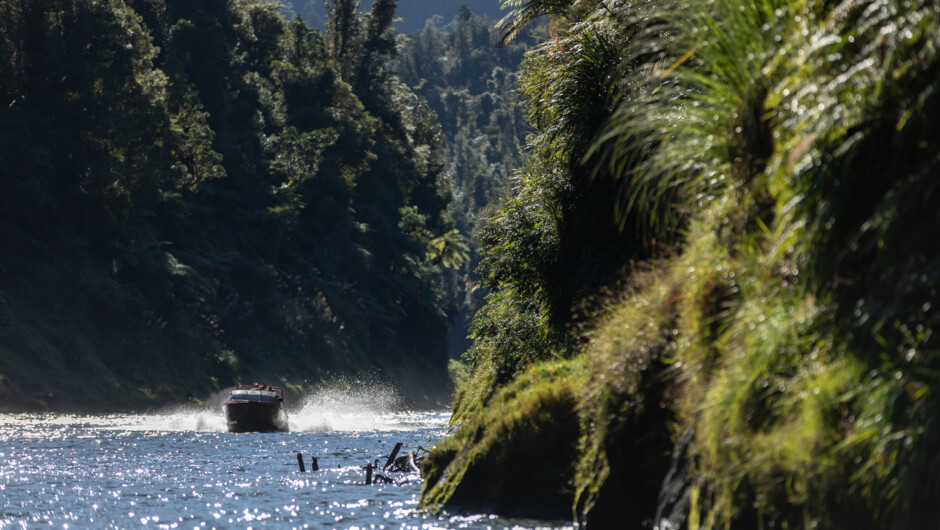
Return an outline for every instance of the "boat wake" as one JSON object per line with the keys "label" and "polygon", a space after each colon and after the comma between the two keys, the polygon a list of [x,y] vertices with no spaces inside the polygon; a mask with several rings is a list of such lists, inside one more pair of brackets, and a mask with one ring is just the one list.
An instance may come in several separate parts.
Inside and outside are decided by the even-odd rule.
{"label": "boat wake", "polygon": [[140,422],[143,430],[183,431],[218,432],[226,432],[226,422],[220,411],[198,408],[192,409],[182,408],[172,412],[161,414],[151,414],[143,415]]}
{"label": "boat wake", "polygon": [[[398,392],[392,387],[373,384],[363,385],[344,384],[339,387],[321,389],[287,405],[290,432],[344,432],[405,431],[428,428],[446,428],[449,415],[447,411],[415,411],[406,409]],[[154,412],[136,413],[72,415],[73,414],[0,415],[0,430],[8,421],[19,425],[30,424],[36,427],[63,428],[84,427],[133,432],[227,432],[227,426],[221,407],[222,396],[228,392],[220,392],[217,396],[210,398],[205,406],[190,405],[170,408]]]}
{"label": "boat wake", "polygon": [[289,410],[289,420],[291,431],[300,432],[317,432],[340,431],[350,432],[367,431],[400,431],[431,427],[445,427],[449,415],[444,412],[421,412],[404,410],[401,397],[394,388],[371,385],[366,392],[345,388],[325,389],[306,396],[300,409]]}

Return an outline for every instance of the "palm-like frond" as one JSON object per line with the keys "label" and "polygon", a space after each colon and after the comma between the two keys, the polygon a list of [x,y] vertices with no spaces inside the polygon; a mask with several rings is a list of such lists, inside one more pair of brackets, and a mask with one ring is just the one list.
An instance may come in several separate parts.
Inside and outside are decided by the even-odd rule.
{"label": "palm-like frond", "polygon": [[428,242],[427,247],[427,251],[428,259],[432,261],[440,260],[441,264],[445,267],[455,269],[459,268],[470,259],[470,248],[468,243],[466,237],[461,234],[458,229],[454,229]]}
{"label": "palm-like frond", "polygon": [[611,83],[609,73],[615,69],[619,50],[616,45],[616,37],[609,28],[595,27],[587,28],[561,40],[547,42],[530,57],[530,67],[526,72],[524,93],[529,101],[551,103],[530,106],[530,120],[541,132],[539,142],[551,142],[556,144],[552,157],[562,159],[563,163],[577,162],[584,153],[591,138],[609,112],[616,85]]}
{"label": "palm-like frond", "polygon": [[496,24],[497,28],[502,31],[502,35],[495,45],[498,48],[503,46],[515,38],[524,27],[540,16],[562,13],[578,0],[503,0],[500,8],[513,10]]}
{"label": "palm-like frond", "polygon": [[661,22],[636,37],[638,44],[626,47],[625,54],[632,54],[643,75],[627,86],[606,129],[588,152],[598,169],[622,179],[618,211],[622,221],[633,210],[651,226],[674,226],[681,215],[699,199],[713,197],[715,192],[732,182],[747,179],[761,171],[769,154],[770,144],[765,101],[769,80],[761,76],[768,63],[774,59],[773,39],[780,25],[786,23],[781,0],[764,0],[752,2],[718,1],[698,10],[666,3],[655,12]]}
{"label": "palm-like frond", "polygon": [[[644,82],[628,86],[607,129],[591,149],[599,170],[621,177],[623,211],[642,212],[651,224],[669,223],[676,216],[690,215],[716,235],[737,234],[719,242],[770,269],[769,263],[799,264],[801,285],[813,291],[833,315],[824,332],[849,337],[820,364],[802,373],[814,348],[788,319],[773,313],[798,305],[777,292],[744,293],[722,350],[735,384],[711,386],[698,433],[713,431],[714,439],[702,436],[702,471],[716,499],[702,505],[702,512],[728,520],[737,486],[749,481],[772,490],[763,475],[773,475],[775,480],[806,484],[807,494],[786,497],[806,512],[827,515],[832,506],[813,498],[820,477],[837,477],[850,454],[856,458],[851,481],[819,486],[844,492],[849,483],[883,527],[912,528],[933,512],[931,497],[918,490],[928,472],[911,462],[928,463],[940,428],[928,411],[937,406],[926,392],[903,400],[890,396],[898,388],[925,385],[922,374],[936,363],[930,333],[912,334],[909,329],[935,329],[940,321],[928,289],[940,276],[940,254],[928,238],[935,237],[938,169],[936,116],[940,103],[940,42],[938,30],[940,7],[933,1],[858,0],[808,2],[715,0],[691,3],[692,8],[660,11],[670,30],[649,36],[666,53],[649,66]],[[799,425],[800,414],[786,404],[802,398],[790,387],[769,399],[761,388],[749,393],[740,382],[768,373],[787,374],[787,385],[830,383],[831,400],[840,400],[851,414],[838,447],[829,443],[832,425],[822,422],[807,432],[826,434],[810,441],[819,458],[808,471],[799,459],[783,462],[782,451],[761,445],[768,433],[746,425],[730,426],[745,401],[757,395],[772,414],[777,425]],[[845,376],[853,366],[875,367],[866,378],[864,393],[845,392],[856,375]],[[753,285],[766,289],[790,288],[791,279],[765,281],[759,273]],[[770,456],[783,463],[771,472],[750,464]],[[789,516],[783,507],[767,505],[765,518],[782,520]],[[744,440],[739,450],[726,447],[726,439]],[[752,325],[780,318],[776,331],[764,324]],[[819,403],[819,409],[831,413],[831,401]],[[765,340],[769,337],[785,337],[779,346]]]}

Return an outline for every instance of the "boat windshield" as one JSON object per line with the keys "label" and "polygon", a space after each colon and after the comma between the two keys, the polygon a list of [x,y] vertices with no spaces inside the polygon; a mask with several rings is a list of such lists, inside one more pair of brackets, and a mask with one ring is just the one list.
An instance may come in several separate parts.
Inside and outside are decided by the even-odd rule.
{"label": "boat windshield", "polygon": [[271,391],[255,389],[238,389],[232,391],[231,394],[233,396],[259,396],[278,397],[278,395],[275,391]]}

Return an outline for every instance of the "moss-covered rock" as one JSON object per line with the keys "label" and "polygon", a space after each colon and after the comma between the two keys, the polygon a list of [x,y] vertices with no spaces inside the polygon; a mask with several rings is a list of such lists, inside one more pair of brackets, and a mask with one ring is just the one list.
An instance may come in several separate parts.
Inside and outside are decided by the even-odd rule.
{"label": "moss-covered rock", "polygon": [[499,513],[514,516],[566,518],[571,517],[573,493],[568,479],[572,474],[579,436],[579,426],[575,394],[572,384],[576,378],[573,373],[577,368],[566,362],[542,366],[522,376],[512,385],[499,392],[492,400],[484,413],[461,425],[456,434],[438,445],[425,461],[424,473],[427,479],[422,496],[422,505],[430,509],[464,513]]}
{"label": "moss-covered rock", "polygon": [[[567,519],[578,519],[600,527],[616,523],[650,520],[655,514],[660,483],[669,463],[669,453],[661,448],[669,446],[672,422],[670,369],[663,362],[672,345],[670,329],[676,315],[668,287],[661,284],[635,296],[607,318],[591,347],[596,355],[535,365],[493,396],[481,411],[461,424],[456,434],[440,443],[425,461],[426,484],[422,496],[422,506],[431,510]],[[644,319],[652,313],[661,318],[647,326]]]}
{"label": "moss-covered rock", "polygon": [[[462,411],[465,427],[441,449],[453,463],[467,454],[546,454],[529,439],[505,436],[486,450],[479,434],[499,417],[501,432],[511,435],[529,420],[510,414],[516,410],[537,411],[559,391],[569,395],[578,417],[579,439],[573,467],[552,469],[571,482],[574,515],[593,526],[651,527],[661,486],[668,478],[670,493],[683,498],[670,520],[688,528],[932,528],[940,525],[935,499],[940,487],[940,421],[940,312],[935,301],[940,285],[940,189],[940,121],[940,5],[932,1],[847,0],[842,2],[772,0],[660,2],[631,35],[617,33],[637,6],[629,1],[593,10],[581,3],[566,14],[576,21],[564,36],[544,46],[531,78],[554,76],[577,96],[579,62],[610,61],[611,83],[619,83],[622,98],[594,151],[600,159],[598,176],[614,170],[623,178],[625,201],[657,223],[681,221],[682,241],[646,272],[630,263],[627,294],[611,303],[603,316],[570,334],[578,352],[572,361],[535,366],[493,395],[476,388],[476,412]],[[485,488],[476,475],[474,488],[461,489],[471,467],[447,467],[436,482],[465,496]],[[562,113],[572,100],[539,98],[532,113]],[[540,196],[521,206],[560,212],[566,207]],[[577,367],[561,377],[548,377],[545,371],[558,366]],[[538,389],[529,401],[511,397],[525,389]],[[546,125],[542,140],[560,134]]]}

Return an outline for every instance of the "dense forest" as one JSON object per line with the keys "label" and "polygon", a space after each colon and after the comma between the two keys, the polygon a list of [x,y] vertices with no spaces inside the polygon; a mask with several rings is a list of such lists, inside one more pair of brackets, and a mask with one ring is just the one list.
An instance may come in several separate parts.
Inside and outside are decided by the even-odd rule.
{"label": "dense forest", "polygon": [[[397,19],[394,23],[395,29],[401,33],[410,33],[421,30],[427,22],[448,21],[455,17],[461,8],[465,8],[479,16],[495,20],[502,14],[499,0],[406,0],[399,3],[397,11]],[[319,29],[325,28],[328,17],[328,7],[323,0],[283,0],[284,12],[289,15],[298,14],[312,27]],[[368,10],[374,5],[374,0],[361,0],[361,6]],[[482,49],[481,53],[488,53]]]}
{"label": "dense forest", "polygon": [[473,344],[464,357],[468,372],[459,384],[454,409],[455,434],[438,445],[427,460],[421,505],[429,510],[565,518],[599,528],[931,528],[940,525],[935,497],[940,487],[940,346],[937,290],[940,283],[940,177],[940,5],[930,0],[682,0],[642,1],[504,0],[514,11],[500,23],[502,45],[542,15],[548,15],[551,36],[525,56],[520,87],[534,132],[527,143],[528,158],[510,193],[478,226],[481,281],[489,293],[471,328]]}
{"label": "dense forest", "polygon": [[[0,397],[4,407],[116,406],[199,399],[242,378],[275,380],[299,391],[332,377],[366,370],[398,382],[405,396],[423,404],[447,400],[448,333],[461,305],[455,286],[467,273],[469,227],[464,213],[458,228],[444,135],[434,110],[396,75],[395,0],[377,0],[366,13],[355,0],[333,0],[324,32],[282,17],[277,4],[259,0],[90,0],[41,2],[2,0],[0,4]],[[490,36],[491,28],[467,12],[461,21]],[[484,42],[482,56],[506,55]],[[452,39],[448,31],[432,27],[436,39]],[[464,71],[461,83],[483,75]],[[507,98],[508,85],[491,89]],[[447,82],[435,77],[427,87]]]}
{"label": "dense forest", "polygon": [[[458,6],[397,35],[398,0],[271,3],[263,0],[0,0],[0,409],[126,407],[199,400],[241,379],[275,381],[296,392],[364,370],[398,385],[413,404],[443,403],[451,396],[447,373],[454,379],[452,433],[425,460],[422,509],[568,519],[599,528],[931,528],[939,525],[940,458],[940,319],[936,299],[940,276],[940,155],[940,5],[930,0],[504,0],[501,22]],[[322,13],[317,29],[291,13]]]}
{"label": "dense forest", "polygon": [[[476,15],[464,5],[450,24],[443,26],[431,21],[421,30],[403,37],[394,64],[400,79],[425,101],[438,117],[443,137],[443,151],[445,170],[450,179],[452,198],[449,210],[461,234],[473,234],[482,218],[487,216],[486,210],[511,188],[514,172],[524,165],[525,137],[532,132],[519,101],[517,73],[524,53],[546,34],[545,24],[533,24],[524,37],[496,49],[499,33],[487,17]],[[476,272],[479,263],[478,244],[473,238],[468,239],[468,260],[448,274],[448,291],[457,303],[457,313],[450,337],[451,354],[457,356],[466,351],[470,344],[466,337],[471,318],[484,300]]]}

